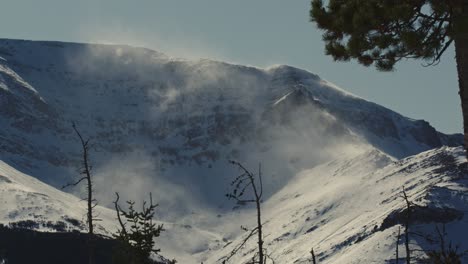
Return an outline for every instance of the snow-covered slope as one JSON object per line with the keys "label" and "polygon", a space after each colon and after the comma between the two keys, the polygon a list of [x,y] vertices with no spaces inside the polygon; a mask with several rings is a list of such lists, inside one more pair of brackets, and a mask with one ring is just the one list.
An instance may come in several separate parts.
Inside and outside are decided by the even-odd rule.
{"label": "snow-covered slope", "polygon": [[[162,249],[181,263],[214,263],[241,239],[240,224],[250,224],[251,209],[231,211],[231,204],[223,198],[236,171],[226,161],[233,158],[254,169],[260,161],[264,169],[266,194],[264,204],[268,247],[272,256],[284,263],[305,263],[310,247],[314,247],[323,263],[364,263],[391,258],[396,216],[403,203],[396,198],[402,186],[406,186],[411,197],[419,202],[450,207],[462,212],[466,183],[452,179],[462,172],[460,149],[441,147],[461,145],[461,135],[446,135],[438,132],[425,121],[407,118],[393,111],[353,95],[307,71],[283,65],[262,69],[208,60],[190,61],[170,58],[156,51],[126,46],[14,40],[0,39],[0,165],[2,201],[9,201],[1,209],[0,221],[4,223],[35,220],[40,230],[63,228],[83,231],[83,207],[77,198],[54,189],[29,175],[56,187],[75,179],[80,157],[79,145],[70,123],[75,122],[83,135],[91,138],[96,194],[101,205],[110,205],[117,190],[126,199],[143,200],[150,191],[160,204],[158,216],[168,227]],[[103,220],[101,232],[108,233],[115,229],[114,212],[100,207]],[[466,226],[466,218],[449,223],[454,230]],[[437,197],[451,194],[447,199]],[[195,239],[186,239],[188,233]],[[434,148],[440,149],[418,154]],[[79,196],[80,190],[72,190]]]}
{"label": "snow-covered slope", "polygon": [[[445,241],[460,246],[459,253],[468,250],[467,235],[460,231],[468,230],[468,168],[462,148],[449,148],[443,147],[398,161],[375,149],[363,150],[355,155],[331,161],[300,173],[283,188],[264,203],[263,208],[266,248],[273,259],[278,263],[310,263],[309,249],[314,248],[320,263],[382,263],[394,259],[396,232],[403,219],[404,201],[401,197],[402,186],[406,188],[410,201],[419,206],[412,217],[411,232],[429,236],[436,240],[431,242],[416,235],[411,235],[413,256],[423,258],[421,250],[438,249],[436,226],[440,228],[445,224],[447,236]],[[0,223],[40,230],[65,231],[86,231],[84,221],[85,203],[72,195],[64,193],[16,170],[0,161],[0,197],[3,204],[0,211]],[[250,209],[221,213],[208,219],[208,215],[199,215],[195,212],[172,223],[164,222],[166,230],[158,240],[158,245],[166,257],[177,258],[180,263],[216,263],[245,237],[239,226],[253,227],[256,212]],[[98,223],[98,232],[108,236],[116,230],[115,211],[98,206],[97,212],[103,221]],[[243,263],[249,261],[256,246],[254,239],[230,262]],[[401,239],[399,251],[405,253]]]}
{"label": "snow-covered slope", "polygon": [[[419,206],[413,216],[409,231],[426,236],[431,236],[434,240],[431,244],[420,236],[411,234],[411,240],[414,258],[424,256],[418,249],[428,250],[440,248],[435,227],[441,229],[445,222],[447,235],[445,243],[451,242],[455,246],[460,246],[459,253],[468,250],[468,243],[466,235],[468,228],[468,218],[466,214],[468,207],[468,169],[463,150],[459,148],[441,148],[397,161],[377,150],[366,151],[350,159],[346,158],[332,161],[302,172],[280,191],[264,203],[265,241],[268,252],[277,263],[311,263],[310,250],[314,249],[320,263],[393,263],[398,225],[404,222],[402,211],[405,207],[405,202],[401,197],[404,186],[411,202]],[[251,258],[256,246],[253,239],[232,263],[245,263]],[[206,263],[214,263],[225,255],[244,238],[240,235],[224,249],[210,257]],[[405,254],[403,240],[400,240],[400,257]],[[255,213],[251,211],[251,221]],[[468,261],[466,254],[463,261]]]}
{"label": "snow-covered slope", "polygon": [[[16,170],[2,161],[0,161],[0,200],[2,204],[0,208],[0,223],[7,225],[11,224],[21,227],[29,227],[33,229],[48,231],[85,231],[87,227],[83,224],[86,216],[86,204],[80,199],[70,194],[60,191]],[[115,213],[111,210],[98,206],[97,211],[101,218],[105,219],[104,226],[98,223],[98,232],[108,234],[115,231],[116,224],[109,225],[115,217]]]}
{"label": "snow-covered slope", "polygon": [[[0,160],[0,224],[14,228],[22,228],[40,231],[61,232],[87,232],[86,219],[87,206],[85,201],[75,196],[56,189],[30,176],[20,172]],[[180,263],[190,263],[191,255],[207,248],[218,248],[222,246],[221,236],[217,234],[184,224],[170,223],[162,221],[157,221],[158,224],[163,224],[165,230],[158,240],[157,244],[162,250],[165,256],[178,259]],[[102,235],[109,237],[117,231],[118,223],[115,211],[98,205],[94,212],[99,221],[95,221],[95,232]],[[125,208],[123,201],[121,206]],[[190,236],[194,239],[186,239]]]}

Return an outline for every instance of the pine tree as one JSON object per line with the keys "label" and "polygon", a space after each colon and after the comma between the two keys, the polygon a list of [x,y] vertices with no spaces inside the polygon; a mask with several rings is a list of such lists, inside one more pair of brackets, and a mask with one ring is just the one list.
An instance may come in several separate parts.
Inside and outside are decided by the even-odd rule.
{"label": "pine tree", "polygon": [[424,59],[430,66],[438,63],[442,55],[451,44],[455,44],[456,59],[459,81],[459,94],[461,99],[464,127],[464,139],[465,149],[468,150],[468,0],[329,0],[326,7],[323,0],[312,0],[310,13],[311,21],[315,22],[320,29],[324,30],[323,39],[326,43],[325,48],[326,54],[331,56],[338,61],[347,61],[354,59],[366,66],[375,65],[379,70],[386,71],[393,70],[396,63],[405,58]]}
{"label": "pine tree", "polygon": [[[135,201],[127,201],[128,209],[127,211],[123,210],[119,205],[119,196],[116,192],[116,200],[114,203],[120,228],[114,236],[118,243],[118,247],[115,254],[114,261],[115,263],[136,264],[144,264],[155,263],[151,258],[151,254],[158,254],[161,250],[154,248],[155,244],[154,238],[159,237],[161,232],[164,230],[162,224],[157,226],[153,221],[155,210],[158,205],[153,203],[152,198],[150,193],[150,204],[148,205],[146,201],[143,201],[142,211],[137,211],[135,208]],[[174,259],[173,261],[169,261],[169,263],[176,263]]]}

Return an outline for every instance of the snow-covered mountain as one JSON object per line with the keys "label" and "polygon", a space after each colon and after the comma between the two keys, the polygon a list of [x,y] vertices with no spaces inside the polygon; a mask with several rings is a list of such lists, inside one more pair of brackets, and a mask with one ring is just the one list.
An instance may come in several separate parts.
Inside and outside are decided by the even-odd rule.
{"label": "snow-covered mountain", "polygon": [[[302,172],[264,204],[265,215],[266,243],[272,258],[278,263],[311,263],[310,249],[314,249],[319,263],[394,263],[397,232],[398,226],[404,222],[405,201],[401,198],[404,185],[411,202],[419,206],[415,212],[411,224],[411,232],[433,237],[432,244],[420,236],[412,235],[411,239],[414,258],[423,255],[418,250],[436,249],[440,246],[436,231],[436,225],[440,230],[445,223],[447,236],[446,241],[460,246],[459,253],[467,250],[466,230],[468,230],[468,190],[467,165],[462,148],[440,148],[397,161],[392,160],[388,155],[376,150],[365,151],[351,159],[347,158],[334,160]],[[210,257],[207,263],[214,263],[229,252],[242,238],[236,238],[233,243]],[[252,255],[240,255],[233,263],[246,263]],[[244,252],[248,252],[256,247],[254,239]],[[403,240],[400,240],[400,252],[404,252]],[[466,255],[463,264],[468,260]]]}
{"label": "snow-covered mountain", "polygon": [[[13,40],[0,39],[0,52],[0,177],[2,201],[9,201],[1,208],[0,222],[35,220],[41,224],[34,228],[52,230],[57,223],[68,230],[83,230],[79,223],[83,216],[83,208],[75,197],[57,190],[33,178],[57,187],[74,179],[80,158],[78,142],[70,123],[75,122],[80,130],[93,144],[92,157],[98,198],[103,205],[109,205],[116,190],[126,198],[142,200],[149,191],[160,204],[159,215],[169,228],[162,248],[181,263],[214,263],[242,238],[239,224],[250,222],[252,212],[249,208],[231,211],[231,204],[222,197],[236,172],[226,161],[233,158],[254,169],[260,161],[264,169],[266,198],[264,202],[268,246],[272,256],[282,263],[307,263],[308,252],[312,246],[319,253],[320,263],[370,263],[392,258],[397,214],[404,204],[396,196],[405,185],[411,198],[437,214],[449,208],[456,217],[446,220],[450,231],[468,227],[463,213],[466,203],[466,176],[460,148],[441,147],[461,145],[461,135],[446,135],[437,131],[424,120],[414,120],[351,94],[307,71],[283,65],[262,69],[208,60],[190,61],[172,58],[151,50],[126,46]],[[104,234],[116,230],[113,210],[100,207],[103,217],[102,230]],[[415,221],[426,232],[441,219]],[[455,235],[449,234],[452,241],[462,241]],[[197,238],[186,239],[188,233]],[[425,241],[416,241],[422,248]]]}

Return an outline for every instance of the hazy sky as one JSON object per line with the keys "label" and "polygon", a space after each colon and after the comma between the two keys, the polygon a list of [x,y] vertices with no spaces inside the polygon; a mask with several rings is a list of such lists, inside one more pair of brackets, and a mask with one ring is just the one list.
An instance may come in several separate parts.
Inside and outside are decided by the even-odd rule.
{"label": "hazy sky", "polygon": [[173,57],[194,58],[211,58],[236,63],[264,67],[274,64],[287,64],[309,70],[355,94],[392,109],[414,119],[425,119],[439,130],[451,133],[462,132],[461,110],[458,94],[458,86],[453,47],[446,54],[439,65],[434,67],[421,67],[422,61],[409,61],[400,63],[395,72],[381,73],[372,68],[366,68],[354,62],[342,63],[334,63],[331,57],[325,56],[321,34],[309,20],[309,0],[239,0],[233,1],[211,0],[31,0],[2,0],[0,11],[0,37],[25,39],[115,43],[143,46],[163,52]]}

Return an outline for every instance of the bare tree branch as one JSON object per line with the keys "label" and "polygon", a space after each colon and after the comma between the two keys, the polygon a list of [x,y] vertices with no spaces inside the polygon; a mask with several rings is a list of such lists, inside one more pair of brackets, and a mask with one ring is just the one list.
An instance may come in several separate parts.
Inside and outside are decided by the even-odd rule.
{"label": "bare tree branch", "polygon": [[93,220],[101,221],[93,216],[94,209],[97,205],[96,199],[93,199],[93,188],[91,172],[92,167],[89,163],[89,139],[84,139],[82,135],[77,128],[75,123],[72,121],[72,127],[74,131],[78,137],[81,144],[82,151],[82,155],[81,166],[78,170],[80,174],[85,175],[75,182],[64,185],[62,189],[76,186],[82,182],[86,180],[87,198],[82,199],[87,202],[87,213],[88,235],[89,264],[94,264],[94,227]]}
{"label": "bare tree branch", "polygon": [[[235,255],[245,244],[249,239],[255,235],[257,235],[257,240],[258,248],[252,259],[253,263],[257,263],[254,259],[258,257],[258,264],[265,264],[267,258],[271,259],[271,257],[266,255],[266,250],[263,246],[264,242],[263,233],[263,225],[261,215],[261,207],[263,192],[263,184],[261,174],[261,164],[259,164],[258,179],[259,177],[259,187],[256,183],[255,175],[248,170],[240,163],[236,161],[229,161],[241,170],[241,174],[230,183],[233,188],[232,192],[227,194],[228,199],[233,199],[239,204],[243,205],[249,203],[255,203],[257,214],[257,225],[242,242],[239,246],[234,248],[229,255],[222,262],[225,263]],[[242,198],[248,188],[253,192],[253,198],[251,199]]]}
{"label": "bare tree branch", "polygon": [[87,179],[87,177],[83,177],[74,183],[69,183],[61,187],[61,189],[63,189],[67,188],[71,186],[76,186],[83,181]]}

